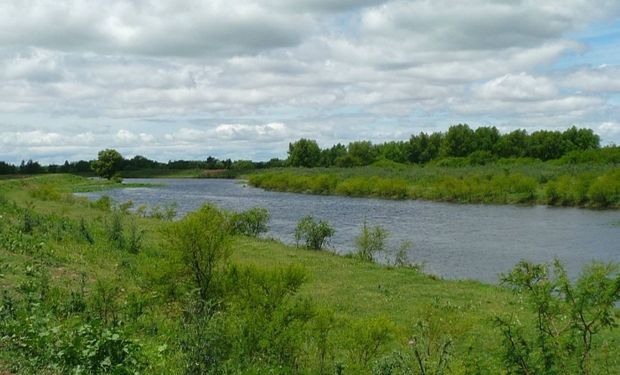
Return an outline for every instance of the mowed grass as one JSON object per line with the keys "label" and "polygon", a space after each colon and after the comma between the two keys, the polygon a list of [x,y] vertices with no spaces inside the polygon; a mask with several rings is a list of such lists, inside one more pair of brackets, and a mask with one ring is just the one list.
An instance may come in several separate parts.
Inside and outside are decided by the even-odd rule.
{"label": "mowed grass", "polygon": [[[53,229],[32,234],[32,243],[41,243],[41,250],[32,251],[9,248],[6,241],[0,242],[0,287],[13,291],[25,278],[23,270],[29,263],[40,262],[48,268],[55,293],[62,297],[80,288],[81,279],[85,278],[87,295],[91,295],[97,282],[106,281],[122,288],[119,305],[127,304],[134,295],[145,297],[147,305],[144,313],[138,320],[125,323],[131,334],[140,340],[149,363],[146,373],[181,373],[183,360],[178,341],[183,296],[191,287],[191,277],[182,266],[178,255],[168,250],[165,232],[171,223],[151,218],[133,218],[144,232],[142,251],[132,254],[114,249],[105,240],[105,226],[110,213],[85,200],[73,197],[70,192],[113,187],[112,183],[65,175],[57,175],[15,180],[0,181],[0,195],[21,207],[30,206],[34,212],[46,215],[51,226],[64,218],[77,222],[84,219],[95,238],[95,245],[90,245],[73,237],[55,238]],[[521,302],[503,287],[472,281],[441,280],[409,268],[393,268],[336,255],[331,253],[300,249],[274,241],[239,236],[234,238],[231,263],[272,269],[294,264],[303,266],[307,273],[307,280],[300,293],[319,305],[334,311],[338,320],[335,336],[338,357],[347,359],[348,340],[359,323],[381,318],[393,323],[394,331],[390,343],[383,352],[406,347],[415,323],[422,319],[437,321],[442,332],[454,339],[453,373],[464,373],[465,363],[472,350],[488,369],[488,373],[500,373],[502,366],[500,356],[500,335],[493,323],[493,317],[511,315],[525,320],[529,318]],[[596,338],[616,343],[620,341],[620,328]],[[20,218],[4,214],[2,228],[19,224]],[[13,360],[10,353],[3,353],[0,345],[0,370]],[[161,352],[162,344],[168,349]]]}

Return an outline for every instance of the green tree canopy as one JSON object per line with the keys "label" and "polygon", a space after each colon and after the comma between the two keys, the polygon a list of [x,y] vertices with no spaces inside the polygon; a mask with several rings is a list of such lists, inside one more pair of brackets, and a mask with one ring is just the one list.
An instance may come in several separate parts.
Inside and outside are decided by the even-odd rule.
{"label": "green tree canopy", "polygon": [[288,156],[288,161],[291,166],[300,167],[314,167],[318,166],[321,158],[321,150],[316,141],[303,138],[289,145]]}
{"label": "green tree canopy", "polygon": [[123,161],[122,155],[117,151],[113,149],[106,149],[98,152],[98,159],[92,162],[92,168],[95,172],[98,175],[105,178],[110,179],[121,169]]}

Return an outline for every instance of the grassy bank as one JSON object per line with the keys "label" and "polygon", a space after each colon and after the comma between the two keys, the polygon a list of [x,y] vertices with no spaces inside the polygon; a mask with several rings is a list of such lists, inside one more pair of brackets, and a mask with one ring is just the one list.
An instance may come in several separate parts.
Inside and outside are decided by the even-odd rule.
{"label": "grassy bank", "polygon": [[250,185],[270,190],[304,193],[397,199],[419,199],[465,203],[519,204],[545,204],[557,206],[620,208],[620,169],[616,164],[606,165],[580,164],[562,165],[551,162],[532,162],[525,164],[496,164],[456,167],[430,165],[422,166],[408,166],[391,163],[386,165],[354,168],[290,168],[253,173],[248,177]]}
{"label": "grassy bank", "polygon": [[[0,373],[32,374],[89,373],[133,373],[164,374],[198,373],[191,358],[199,358],[215,368],[217,361],[227,361],[227,373],[278,374],[288,373],[401,374],[387,371],[399,361],[411,359],[416,347],[424,343],[435,360],[442,343],[449,343],[449,374],[508,374],[501,332],[493,322],[497,317],[518,318],[525,330],[534,317],[525,310],[525,302],[506,289],[477,282],[440,280],[407,268],[391,268],[323,252],[300,249],[276,242],[241,236],[230,237],[231,260],[222,269],[222,286],[234,279],[230,294],[222,294],[221,305],[208,325],[195,325],[200,316],[189,319],[196,296],[191,272],[184,266],[182,254],[172,250],[169,239],[180,228],[174,223],[115,211],[106,205],[74,197],[71,192],[111,187],[109,182],[61,175],[0,181],[0,285],[3,292],[0,316]],[[615,374],[620,368],[617,352],[620,330],[616,328],[594,337],[598,350],[591,356],[595,369]]]}

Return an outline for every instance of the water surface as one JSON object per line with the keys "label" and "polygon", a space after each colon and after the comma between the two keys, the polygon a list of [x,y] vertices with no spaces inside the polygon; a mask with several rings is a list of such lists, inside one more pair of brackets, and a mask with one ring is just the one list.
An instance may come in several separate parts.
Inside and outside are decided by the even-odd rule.
{"label": "water surface", "polygon": [[[565,263],[570,274],[575,276],[583,265],[593,260],[620,262],[620,211],[600,211],[570,208],[553,208],[542,206],[520,207],[516,206],[468,205],[408,200],[399,201],[331,196],[318,196],[290,193],[270,192],[247,186],[243,181],[214,179],[158,179],[164,186],[152,188],[130,188],[83,194],[94,199],[105,193],[118,202],[133,201],[135,205],[177,203],[179,215],[195,210],[207,201],[226,209],[243,210],[258,206],[268,208],[271,214],[270,229],[268,235],[287,243],[294,243],[293,233],[299,218],[310,214],[329,221],[337,231],[330,244],[336,252],[345,253],[354,250],[354,241],[364,220],[371,224],[379,224],[390,231],[389,246],[395,249],[401,241],[411,241],[413,245],[409,253],[411,259],[425,264],[425,271],[447,278],[472,279],[494,283],[498,281],[498,274],[508,271],[521,259],[547,263],[557,256]],[[126,182],[153,182],[147,179],[125,179]]]}

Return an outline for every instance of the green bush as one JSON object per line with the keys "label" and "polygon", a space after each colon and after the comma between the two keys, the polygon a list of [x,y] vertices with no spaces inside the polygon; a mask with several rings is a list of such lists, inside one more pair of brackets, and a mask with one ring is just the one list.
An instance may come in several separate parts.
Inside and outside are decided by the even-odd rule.
{"label": "green bush", "polygon": [[201,300],[206,301],[215,297],[212,293],[223,265],[229,257],[231,252],[229,223],[225,215],[213,205],[206,204],[198,210],[189,214],[181,220],[173,224],[167,234],[169,244],[172,250],[178,253],[192,278],[199,293]]}
{"label": "green bush", "polygon": [[232,231],[235,234],[239,234],[254,237],[258,237],[260,234],[265,233],[269,230],[268,224],[270,217],[269,211],[264,208],[256,207],[240,213],[233,213],[230,218]]}
{"label": "green bush", "polygon": [[295,239],[298,246],[300,242],[303,242],[306,248],[316,250],[321,250],[328,242],[330,237],[334,236],[335,230],[326,221],[320,220],[318,222],[311,216],[306,216],[299,221],[295,230]]}
{"label": "green bush", "polygon": [[369,227],[366,221],[364,221],[360,234],[355,239],[357,257],[365,261],[374,261],[377,254],[385,251],[385,241],[388,236],[388,232],[380,226]]}
{"label": "green bush", "polygon": [[512,289],[519,297],[524,299],[535,316],[533,320],[520,321],[511,317],[497,317],[496,322],[503,336],[503,360],[510,373],[562,373],[591,374],[592,364],[596,362],[597,346],[601,342],[593,339],[599,334],[616,326],[616,305],[620,300],[620,276],[618,265],[594,263],[584,269],[580,277],[573,283],[568,277],[562,264],[556,260],[552,270],[548,265],[520,262],[511,273],[502,277],[502,283]]}

